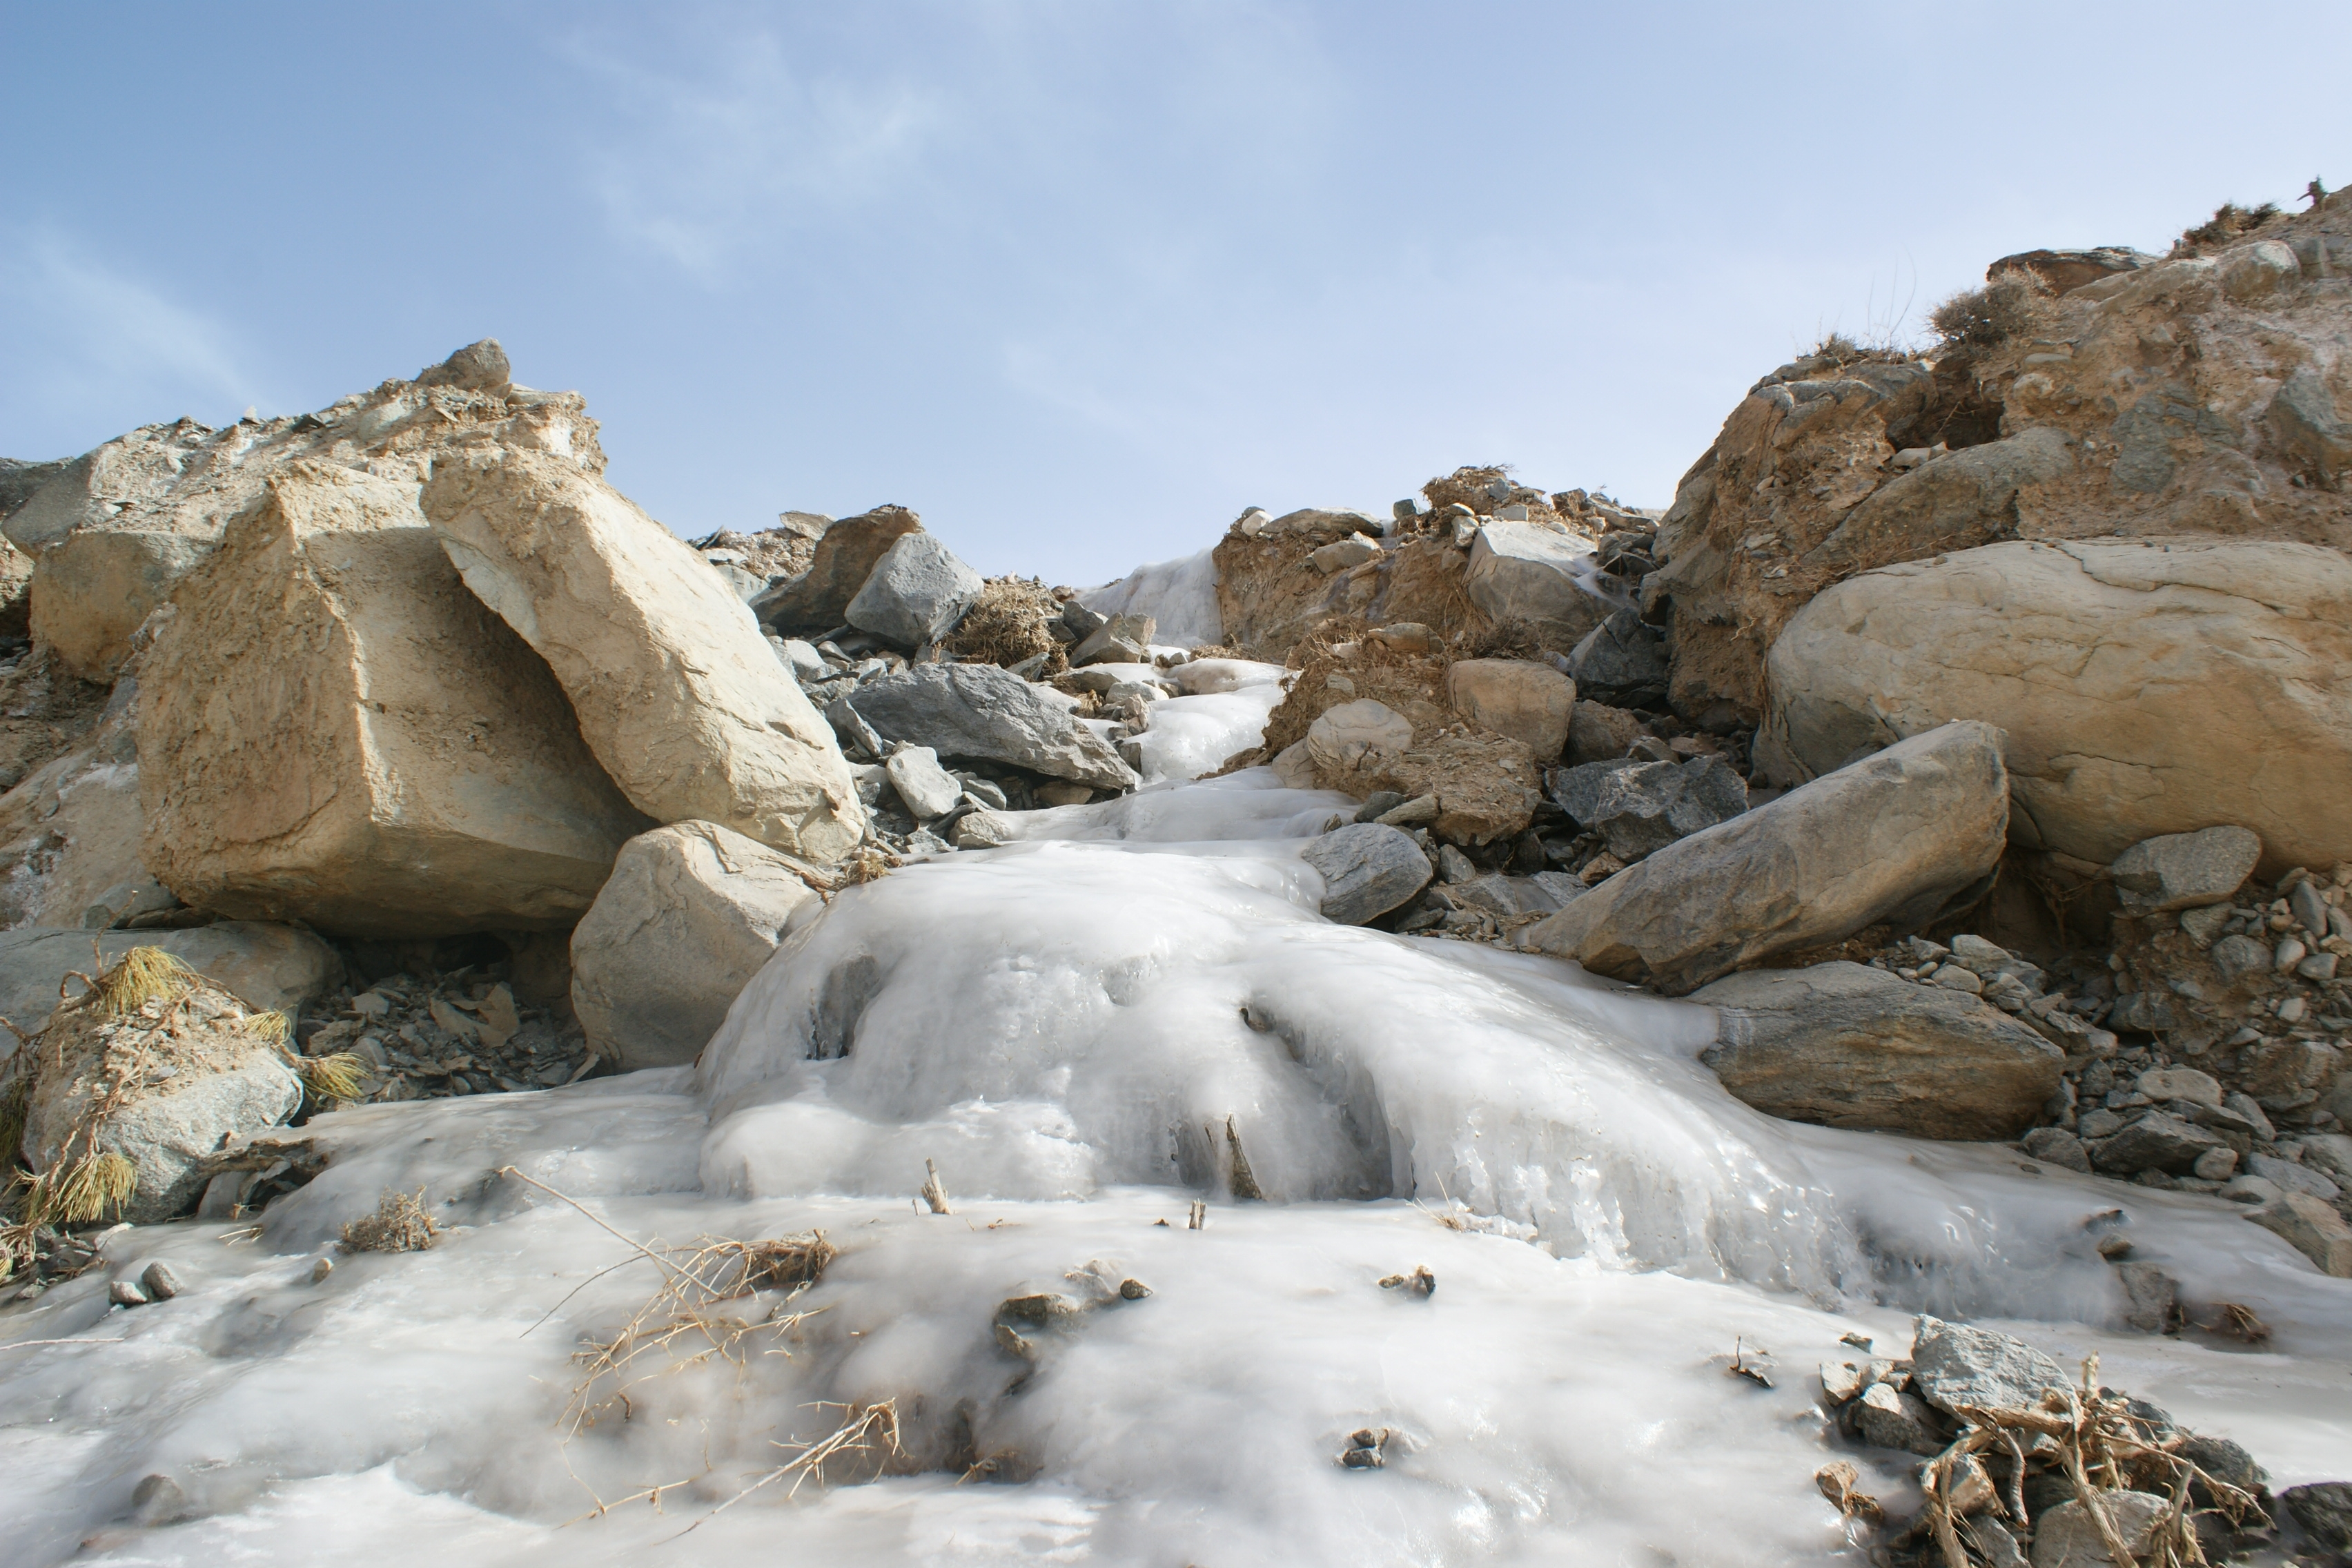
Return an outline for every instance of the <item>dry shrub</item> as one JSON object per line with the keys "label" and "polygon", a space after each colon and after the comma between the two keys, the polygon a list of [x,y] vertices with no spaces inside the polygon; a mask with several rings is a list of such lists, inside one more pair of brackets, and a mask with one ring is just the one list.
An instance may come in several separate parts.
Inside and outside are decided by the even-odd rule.
{"label": "dry shrub", "polygon": [[1068,667],[1061,646],[1047,634],[1046,625],[1061,616],[1063,603],[1038,580],[1007,576],[987,580],[973,605],[942,644],[946,650],[968,660],[1011,667],[1040,654],[1049,655],[1042,676],[1056,674]]}
{"label": "dry shrub", "polygon": [[2037,274],[2020,267],[2003,269],[1982,288],[1958,292],[1945,300],[1930,313],[1930,325],[1948,347],[1989,351],[2018,338],[2031,338],[2047,325],[2053,313],[2049,285]]}
{"label": "dry shrub", "polygon": [[1446,477],[1433,478],[1422,488],[1433,510],[1441,510],[1450,504],[1463,504],[1483,516],[1491,513],[1497,503],[1487,489],[1493,483],[1510,484],[1511,464],[1464,465]]}
{"label": "dry shrub", "polygon": [[2224,202],[2207,223],[2188,229],[2178,238],[2170,253],[2175,257],[2194,256],[2208,247],[2225,245],[2241,237],[2260,228],[2283,215],[2276,204],[2265,203],[2254,208],[2244,208],[2232,202]]}
{"label": "dry shrub", "polygon": [[340,1246],[347,1252],[404,1252],[428,1249],[436,1244],[444,1228],[423,1205],[424,1188],[413,1195],[388,1188],[382,1195],[376,1213],[347,1224],[341,1230]]}
{"label": "dry shrub", "polygon": [[1536,626],[1528,621],[1512,619],[1466,631],[1455,639],[1455,658],[1539,660],[1549,647]]}

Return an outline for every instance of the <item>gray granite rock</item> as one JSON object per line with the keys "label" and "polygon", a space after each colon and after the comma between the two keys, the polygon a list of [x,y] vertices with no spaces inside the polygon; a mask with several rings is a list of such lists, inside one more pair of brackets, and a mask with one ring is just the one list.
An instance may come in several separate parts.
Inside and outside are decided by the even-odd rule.
{"label": "gray granite rock", "polygon": [[936,751],[927,746],[902,745],[888,760],[885,767],[893,787],[909,812],[920,823],[946,815],[962,802],[963,785],[939,765]]}
{"label": "gray granite rock", "polygon": [[1709,755],[1677,763],[1597,762],[1555,772],[1550,780],[1552,798],[1580,826],[1601,833],[1610,853],[1629,863],[1696,832],[1738,816],[1747,809],[1747,784],[1722,758]]}
{"label": "gray granite rock", "polygon": [[1643,622],[1638,608],[1615,610],[1568,654],[1568,674],[1576,681],[1580,696],[1619,707],[1660,703],[1665,699],[1669,677],[1669,658],[1663,637]]}
{"label": "gray granite rock", "polygon": [[847,624],[909,649],[939,641],[962,618],[981,592],[984,582],[978,573],[956,557],[933,533],[920,530],[900,536],[888,546],[844,612]]}
{"label": "gray granite rock", "polygon": [[2227,1146],[2223,1140],[2215,1133],[2165,1112],[2151,1110],[2128,1122],[2121,1131],[2092,1146],[2093,1163],[2101,1171],[2126,1175],[2152,1169],[2177,1175],[2190,1173],[2197,1160],[2210,1149]]}
{"label": "gray granite rock", "polygon": [[1326,886],[1319,909],[1326,918],[1339,924],[1361,925],[1414,898],[1429,881],[1433,871],[1428,858],[1407,832],[1374,823],[1349,824],[1309,841],[1300,857],[1323,878]]}
{"label": "gray granite rock", "polygon": [[1139,779],[1112,746],[1037,689],[997,666],[956,664],[915,666],[869,680],[854,694],[855,710],[881,739],[927,746],[941,756],[1000,762],[1114,792],[1133,789]]}
{"label": "gray granite rock", "polygon": [[2044,1389],[2071,1383],[2065,1371],[2055,1359],[2014,1336],[1923,1315],[1914,1321],[1913,1384],[1931,1405],[1956,1415],[1962,1405],[1982,1408],[2033,1408]]}
{"label": "gray granite rock", "polygon": [[2247,828],[2223,826],[2189,833],[2160,836],[2134,844],[2114,860],[2111,868],[2118,899],[2125,912],[2135,915],[2168,912],[2225,902],[2251,875],[2263,852],[2261,837]]}
{"label": "gray granite rock", "polygon": [[[2036,1521],[2032,1552],[2032,1568],[2113,1568],[2113,1562],[2099,1529],[2078,1500],[2069,1500],[2048,1510]],[[2126,1547],[2137,1560],[2149,1545],[2158,1521],[2169,1506],[2165,1498],[2144,1492],[2126,1491],[2103,1493],[2101,1500]]]}

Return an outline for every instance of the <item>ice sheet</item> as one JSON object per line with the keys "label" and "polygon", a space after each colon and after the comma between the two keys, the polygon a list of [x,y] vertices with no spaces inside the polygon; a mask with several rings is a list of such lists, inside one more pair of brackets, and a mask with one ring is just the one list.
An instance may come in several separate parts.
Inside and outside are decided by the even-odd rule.
{"label": "ice sheet", "polygon": [[[2329,1279],[2222,1204],[2034,1168],[2013,1153],[1778,1123],[1730,1100],[1695,1058],[1715,1026],[1706,1009],[1622,993],[1552,959],[1328,925],[1300,844],[1350,804],[1252,773],[1025,817],[1023,841],[908,867],[818,908],[742,994],[700,1066],[523,1094],[367,1108],[310,1124],[333,1163],[242,1241],[220,1226],[150,1226],[109,1242],[117,1275],[167,1258],[187,1286],[171,1303],[107,1313],[100,1272],[0,1314],[0,1450],[17,1500],[0,1563],[641,1563],[656,1548],[710,1563],[1812,1563],[1845,1549],[1810,1474],[1840,1449],[1811,1405],[1810,1369],[1853,1329],[1900,1352],[1915,1309],[1990,1318],[2067,1357],[2099,1352],[2105,1378],[2247,1444],[2281,1485],[2352,1474],[2352,1284]],[[581,1338],[608,1335],[647,1299],[657,1275],[621,1237],[772,1237],[814,1226],[843,1247],[790,1342],[639,1385],[630,1415],[558,1440]],[[2116,1206],[2193,1303],[2252,1303],[2277,1331],[2263,1352],[2115,1332],[2122,1303],[2081,1222]],[[856,1403],[898,1399],[914,1474],[727,1501]],[[990,1316],[1007,1297],[1135,1278],[1153,1295],[1089,1309],[1028,1368],[997,1345]],[[338,1228],[392,1186],[417,1193],[455,1228],[430,1252],[350,1258],[310,1282]],[[153,1530],[127,1522],[131,1488],[155,1471],[175,1478],[196,1517]],[[1359,1426],[1398,1432],[1386,1469],[1344,1471],[1334,1458]],[[1725,1375],[1734,1339],[1779,1361],[1772,1391]],[[1014,1484],[959,1483],[956,1451],[1002,1457]],[[956,1212],[934,1216],[913,1201],[928,1158],[938,1163]],[[1900,1498],[1908,1460],[1863,1454],[1871,1489]],[[1236,1201],[1228,1116],[1265,1201]],[[1439,1289],[1418,1301],[1377,1282],[1425,1263]],[[580,1200],[595,1219],[499,1172],[510,1165]],[[658,1483],[672,1489],[597,1519],[578,1516]],[[5,1349],[29,1338],[107,1342]]]}
{"label": "ice sheet", "polygon": [[1153,616],[1158,623],[1154,639],[1160,644],[1187,648],[1223,642],[1222,617],[1216,597],[1217,574],[1210,550],[1179,559],[1140,566],[1118,581],[1080,594],[1081,603],[1100,614],[1140,613]]}

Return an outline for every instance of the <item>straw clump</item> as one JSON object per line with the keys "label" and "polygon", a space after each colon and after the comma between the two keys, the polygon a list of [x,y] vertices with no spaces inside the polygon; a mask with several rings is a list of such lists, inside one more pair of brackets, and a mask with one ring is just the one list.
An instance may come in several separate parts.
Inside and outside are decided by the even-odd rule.
{"label": "straw clump", "polygon": [[340,1235],[340,1247],[348,1253],[369,1252],[393,1253],[425,1250],[435,1246],[446,1228],[424,1206],[424,1188],[420,1188],[415,1194],[387,1189],[381,1196],[376,1212],[342,1226]]}

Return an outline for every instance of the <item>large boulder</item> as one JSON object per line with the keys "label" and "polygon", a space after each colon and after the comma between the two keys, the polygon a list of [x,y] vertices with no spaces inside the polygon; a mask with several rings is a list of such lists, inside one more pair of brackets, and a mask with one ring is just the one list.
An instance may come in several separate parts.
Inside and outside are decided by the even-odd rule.
{"label": "large boulder", "polygon": [[1578,690],[1575,683],[1549,664],[1519,659],[1481,658],[1458,660],[1447,668],[1446,692],[1453,708],[1477,727],[1525,742],[1538,762],[1558,758],[1566,741]]}
{"label": "large boulder", "polygon": [[270,479],[260,504],[237,518],[201,570],[184,584],[141,668],[139,776],[146,866],[187,903],[243,919],[292,919],[355,936],[416,937],[490,929],[566,930],[591,904],[621,844],[646,825],[600,770],[547,666],[465,586],[416,507],[413,487],[324,465],[296,463]]}
{"label": "large boulder", "polygon": [[0,531],[33,559],[31,624],[35,639],[55,647],[76,675],[110,679],[130,654],[131,634],[218,542],[229,521],[257,503],[268,480],[299,460],[324,463],[414,485],[440,452],[477,445],[542,448],[594,473],[604,467],[594,426],[577,394],[543,394],[511,384],[499,346],[486,339],[409,381],[394,379],[318,412],[213,429],[189,420],[140,428],[76,459],[0,524]]}
{"label": "large boulder", "polygon": [[626,1069],[691,1063],[722,1022],[735,997],[773,952],[792,914],[817,896],[787,859],[754,841],[717,824],[689,821],[654,829],[624,846],[604,890],[572,935],[572,1002],[592,1051]]}
{"label": "large boulder", "polygon": [[1549,647],[1571,649],[1622,605],[1616,597],[1604,596],[1604,585],[1612,581],[1600,573],[1594,542],[1583,535],[1527,522],[1487,521],[1476,531],[1464,579],[1467,595],[1479,610],[1496,622],[1521,622],[1531,626]]}
{"label": "large boulder", "polygon": [[469,587],[547,661],[579,717],[580,732],[606,772],[638,810],[658,821],[709,820],[820,866],[837,862],[855,847],[864,830],[864,811],[831,728],[778,662],[750,611],[688,546],[595,477],[541,453],[469,453],[437,464],[422,499],[436,535]]}
{"label": "large boulder", "polygon": [[[158,947],[230,992],[252,1011],[296,1013],[341,975],[341,962],[332,948],[312,932],[296,927],[246,921],[224,921],[184,930],[98,932],[79,928],[23,927],[0,933],[0,1016],[26,1036],[37,1034],[59,1002],[60,986],[70,973],[90,973],[93,963],[112,964],[135,947]],[[0,1030],[0,1058],[12,1053],[16,1037]]]}
{"label": "large boulder", "polygon": [[893,541],[844,613],[849,625],[909,649],[940,641],[957,624],[981,594],[984,580],[930,533],[918,529]]}
{"label": "large boulder", "polygon": [[1990,543],[2014,526],[2019,491],[2025,487],[2059,479],[2073,468],[2067,438],[2059,429],[2040,426],[2013,436],[1931,458],[1886,484],[1853,510],[1831,534],[1807,555],[1806,563],[1838,571],[1850,571]]}
{"label": "large boulder", "polygon": [[1783,630],[1769,655],[1770,712],[1756,750],[1760,767],[1785,783],[1828,772],[1854,753],[1958,718],[1999,723],[2007,732],[2018,841],[2104,863],[2139,840],[2231,823],[2260,836],[2269,873],[2352,859],[2352,813],[2343,809],[2343,780],[2352,770],[2352,563],[2336,549],[2291,542],[2108,541],[2052,544],[2009,542],[1864,574],[1824,591]]}
{"label": "large boulder", "polygon": [[885,554],[900,539],[921,530],[919,516],[904,506],[887,505],[831,523],[816,542],[807,572],[755,597],[752,606],[759,621],[785,635],[828,633],[845,626],[847,609]]}
{"label": "large boulder", "polygon": [[1907,982],[1888,972],[1841,960],[1796,970],[1759,970],[1727,976],[1692,993],[1692,1000],[1719,1009],[1719,1034],[1701,1058],[1734,1096],[1754,1108],[1783,1119],[1945,1140],[1977,1141],[2011,1139],[2036,1122],[2045,1101],[2059,1089],[2064,1054],[2032,1029],[1966,993]]}
{"label": "large boulder", "polygon": [[1134,788],[1139,780],[1109,743],[1072,716],[1058,696],[993,665],[918,665],[868,680],[845,700],[880,738],[928,747],[942,757],[997,762],[1116,792]]}
{"label": "large boulder", "polygon": [[2008,832],[2008,788],[2000,731],[1982,722],[1959,722],[1914,737],[1732,819],[1662,848],[1528,931],[1524,945],[1580,962],[1588,970],[1681,994],[1770,954],[1836,942],[1876,921],[1915,928],[1978,894],[1999,863]]}

